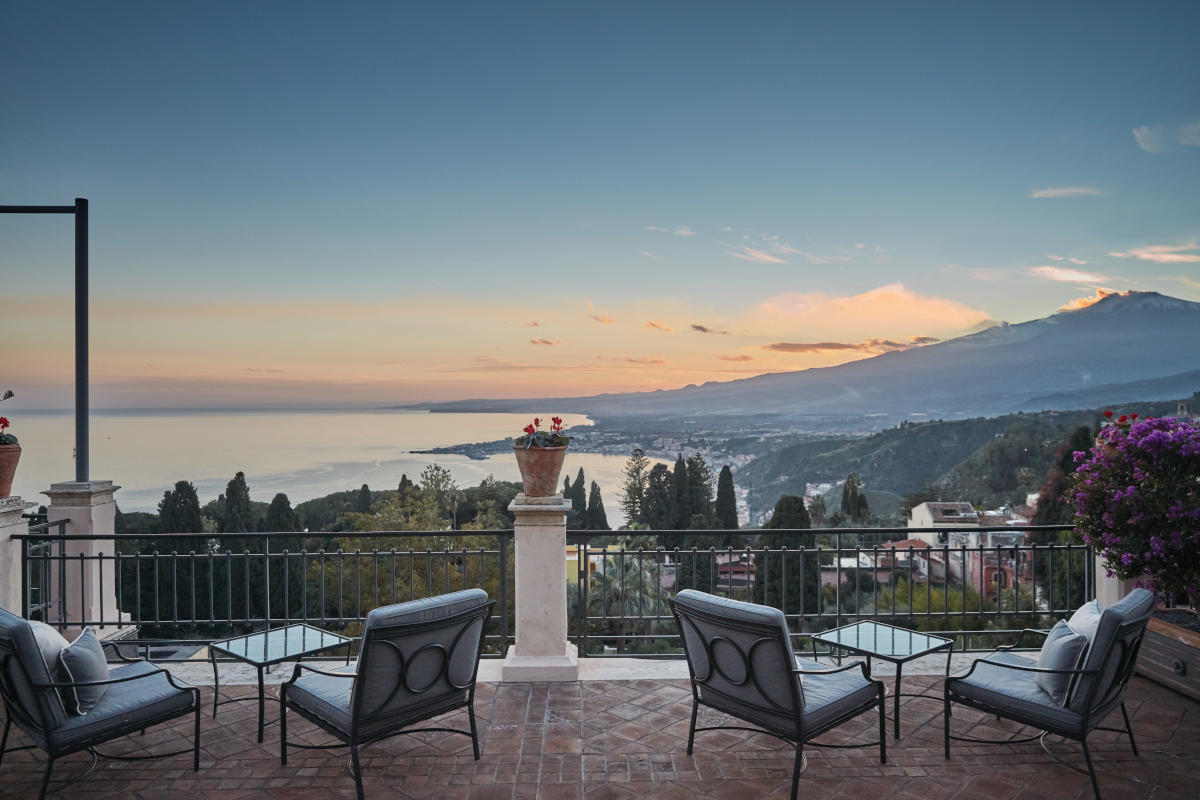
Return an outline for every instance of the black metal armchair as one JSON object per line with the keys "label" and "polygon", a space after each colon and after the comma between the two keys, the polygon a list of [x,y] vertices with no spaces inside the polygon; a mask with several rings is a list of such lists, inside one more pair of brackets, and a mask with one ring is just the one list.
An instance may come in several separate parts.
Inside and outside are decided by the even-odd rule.
{"label": "black metal armchair", "polygon": [[[480,758],[473,702],[478,666],[487,619],[494,604],[482,590],[474,589],[375,609],[367,615],[358,662],[333,670],[322,670],[301,662],[280,689],[281,763],[287,765],[288,748],[317,749],[349,747],[358,799],[364,798],[359,752],[363,746],[400,734],[423,732],[452,732],[471,736],[475,760]],[[289,708],[341,741],[331,745],[309,745],[287,741],[287,712]],[[407,727],[463,707],[467,708],[470,731],[445,728],[411,728]]]}
{"label": "black metal armchair", "polygon": [[[200,691],[177,680],[166,670],[139,659],[127,659],[116,649],[122,665],[111,669],[107,680],[66,682],[54,680],[29,622],[0,608],[0,689],[6,712],[4,731],[0,744],[0,764],[6,752],[36,748],[45,751],[48,757],[38,798],[44,798],[56,758],[87,750],[93,757],[92,770],[100,757],[119,760],[139,760],[192,753],[194,771],[199,769]],[[98,751],[96,746],[191,713],[195,715],[192,748],[147,756],[117,756]],[[88,686],[107,686],[96,706],[83,715],[67,714],[58,692]],[[8,737],[14,724],[32,740],[32,745],[8,748]]]}
{"label": "black metal armchair", "polygon": [[[1021,639],[974,662],[969,669],[946,679],[944,715],[945,757],[950,758],[950,739],[979,743],[1010,744],[1033,741],[1050,733],[1081,742],[1087,768],[1097,800],[1101,793],[1087,739],[1093,729],[1127,733],[1134,756],[1138,751],[1124,703],[1125,690],[1135,664],[1141,642],[1155,603],[1155,595],[1144,589],[1137,589],[1104,610],[1076,669],[1050,669],[1038,666],[1038,661],[1012,652]],[[1018,740],[987,740],[950,735],[951,703],[958,703],[1039,729],[1040,733]],[[1062,675],[1070,684],[1060,704],[1038,683],[1039,676]],[[1126,727],[1122,729],[1101,727],[1100,723],[1119,706]]]}
{"label": "black metal armchair", "polygon": [[[715,730],[748,730],[765,733],[796,745],[790,798],[796,800],[806,744],[825,747],[866,747],[878,744],[881,763],[886,763],[884,683],[870,679],[863,662],[856,661],[838,668],[827,668],[817,662],[796,658],[791,647],[786,620],[779,609],[728,599],[693,590],[683,590],[670,603],[682,636],[690,674],[693,698],[687,753],[691,755],[696,732]],[[879,740],[856,745],[817,744],[812,739],[877,706],[879,711]],[[728,726],[696,727],[698,708],[703,704],[757,727]]]}

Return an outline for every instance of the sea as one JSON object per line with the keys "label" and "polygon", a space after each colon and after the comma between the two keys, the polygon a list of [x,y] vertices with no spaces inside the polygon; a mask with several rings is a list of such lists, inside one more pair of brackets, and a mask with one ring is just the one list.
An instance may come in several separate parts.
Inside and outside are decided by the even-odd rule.
{"label": "sea", "polygon": [[[418,483],[421,470],[433,462],[448,469],[460,487],[477,485],[489,475],[499,480],[520,481],[512,452],[505,452],[480,460],[454,454],[421,454],[413,450],[511,438],[530,422],[531,415],[504,413],[432,413],[423,411],[382,409],[378,410],[183,410],[97,410],[90,415],[90,477],[94,480],[111,480],[122,488],[115,495],[121,511],[155,511],[165,491],[182,479],[194,483],[202,504],[217,497],[238,470],[245,473],[252,500],[270,502],[277,492],[285,493],[293,505],[338,491],[357,490],[365,483],[373,490],[396,489],[403,473]],[[75,480],[73,412],[16,411],[7,414],[23,449],[12,492],[31,501],[46,502],[42,493],[51,483]],[[624,521],[617,501],[625,456],[569,452],[562,473],[573,481],[582,466],[588,483],[599,483],[609,523],[615,528]],[[581,415],[562,415],[567,427],[592,425],[591,420]]]}

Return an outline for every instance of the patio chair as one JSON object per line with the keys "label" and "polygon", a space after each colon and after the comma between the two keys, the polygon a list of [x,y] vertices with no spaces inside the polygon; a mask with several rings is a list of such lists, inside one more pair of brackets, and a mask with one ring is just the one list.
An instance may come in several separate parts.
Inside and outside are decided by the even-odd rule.
{"label": "patio chair", "polygon": [[[1154,593],[1140,587],[1102,611],[1094,600],[1074,614],[1069,625],[1062,621],[1051,630],[1038,660],[1012,653],[1025,633],[1048,633],[1025,630],[1014,644],[1002,647],[946,680],[944,705],[945,757],[950,758],[950,740],[1006,744],[1033,741],[1051,733],[1080,742],[1096,799],[1101,795],[1087,737],[1095,729],[1127,734],[1135,757],[1138,751],[1123,699],[1155,601]],[[1039,729],[1040,733],[1019,740],[990,740],[950,736],[951,703],[961,704]],[[1055,643],[1083,635],[1078,654],[1054,652]],[[1101,727],[1099,723],[1119,706],[1126,727],[1122,728]]]}
{"label": "patio chair", "polygon": [[[693,701],[687,751],[691,755],[696,732],[715,730],[744,730],[762,732],[796,746],[790,798],[796,800],[806,744],[829,747],[867,747],[878,744],[880,763],[886,763],[884,683],[870,679],[863,661],[856,661],[837,668],[827,668],[817,662],[797,658],[792,649],[784,613],[775,608],[728,599],[689,589],[680,592],[670,603],[681,634],[690,673]],[[811,741],[816,737],[877,706],[879,711],[879,740],[855,745],[826,745]],[[696,727],[699,705],[707,706],[756,727],[728,726]]]}
{"label": "patio chair", "polygon": [[[317,749],[349,747],[358,800],[364,797],[359,755],[364,746],[401,734],[424,732],[458,733],[470,736],[476,761],[480,757],[473,703],[477,671],[486,624],[494,603],[483,590],[473,589],[374,609],[367,616],[358,661],[330,671],[298,662],[290,679],[280,688],[281,764],[287,765],[288,748]],[[336,745],[309,745],[287,740],[287,712],[289,708],[340,740]],[[407,727],[465,706],[468,715],[470,731],[438,727],[414,728]]]}
{"label": "patio chair", "polygon": [[[107,679],[62,680],[64,671],[59,664],[59,654],[66,641],[45,623],[30,622],[0,608],[0,689],[6,712],[4,731],[0,744],[0,764],[5,753],[36,748],[45,751],[48,757],[38,798],[45,797],[55,760],[80,751],[90,752],[93,761],[84,776],[93,770],[99,757],[120,760],[139,760],[192,753],[194,770],[199,770],[199,737],[200,691],[177,680],[166,670],[139,659],[128,659],[117,651],[122,665],[108,671],[102,662],[98,667],[101,674],[107,670]],[[193,747],[168,753],[139,756],[120,756],[99,752],[97,746],[151,726],[194,713]],[[29,737],[33,745],[8,748],[8,738],[13,724]],[[70,697],[71,712],[64,703],[64,697]],[[86,703],[80,703],[79,697],[91,694]]]}

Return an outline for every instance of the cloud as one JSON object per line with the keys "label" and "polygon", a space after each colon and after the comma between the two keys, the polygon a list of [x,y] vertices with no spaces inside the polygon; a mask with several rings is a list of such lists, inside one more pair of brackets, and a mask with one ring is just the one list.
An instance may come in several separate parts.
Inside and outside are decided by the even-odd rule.
{"label": "cloud", "polygon": [[1032,191],[1027,197],[1037,199],[1058,198],[1080,196],[1093,196],[1105,194],[1103,191],[1095,188],[1082,186],[1065,186],[1061,187],[1049,187]]}
{"label": "cloud", "polygon": [[524,324],[528,327],[540,327],[540,323],[536,321],[531,321]]}
{"label": "cloud", "polygon": [[688,225],[680,225],[672,229],[658,226],[645,226],[645,230],[655,232],[670,233],[682,237],[689,237],[697,234]]}
{"label": "cloud", "polygon": [[1119,258],[1132,258],[1159,263],[1200,263],[1200,253],[1189,252],[1200,250],[1200,244],[1194,243],[1179,245],[1152,245],[1139,248],[1135,248],[1125,252],[1110,252],[1109,256]]}
{"label": "cloud", "polygon": [[1071,263],[1078,265],[1083,265],[1089,262],[1085,259],[1081,259],[1072,257],[1068,257],[1067,260]]}
{"label": "cloud", "polygon": [[627,363],[643,365],[660,365],[669,363],[667,360],[660,356],[653,356],[640,358],[630,357],[624,357],[622,360]]}
{"label": "cloud", "polygon": [[732,250],[728,251],[729,255],[735,258],[756,263],[784,264],[789,262],[771,255],[761,250],[742,245],[740,245],[738,250]]}
{"label": "cloud", "polygon": [[751,356],[744,354],[739,354],[737,355],[716,355],[717,358],[724,361],[737,362],[746,362],[755,360]]}
{"label": "cloud", "polygon": [[673,333],[672,329],[664,324],[653,321],[648,321],[644,327],[648,330],[658,330],[669,333]]}
{"label": "cloud", "polygon": [[1053,266],[1037,266],[1028,268],[1025,272],[1035,277],[1058,282],[1081,283],[1096,283],[1106,281],[1105,277],[1073,269]]}
{"label": "cloud", "polygon": [[906,349],[907,345],[886,339],[872,338],[857,343],[837,342],[776,342],[761,346],[762,349],[775,352],[796,353],[811,353],[835,351],[855,351],[876,353],[902,349]]}
{"label": "cloud", "polygon": [[910,345],[915,346],[922,346],[942,341],[939,337],[925,336],[910,336]]}
{"label": "cloud", "polygon": [[279,369],[267,368],[247,367],[249,368],[244,368],[240,371],[251,373],[282,374],[285,374],[285,370]]}
{"label": "cloud", "polygon": [[1103,288],[1097,288],[1095,295],[1080,297],[1064,305],[1056,310],[1063,311],[1078,310],[1093,305],[1108,296],[1121,293]]}
{"label": "cloud", "polygon": [[554,346],[560,344],[560,342],[543,338],[534,338],[529,340],[531,344],[538,346]]}
{"label": "cloud", "polygon": [[694,323],[690,325],[690,329],[696,332],[707,334],[726,335],[730,335],[729,331],[716,329],[700,324]]}
{"label": "cloud", "polygon": [[592,314],[588,316],[593,320],[599,323],[607,325],[613,324],[614,320],[610,317],[604,315]]}
{"label": "cloud", "polygon": [[1133,129],[1132,133],[1139,147],[1146,152],[1153,154],[1163,154],[1175,151],[1179,147],[1200,147],[1200,119],[1180,124],[1163,124],[1143,125]]}
{"label": "cloud", "polygon": [[662,257],[644,250],[636,250],[636,252],[644,256],[653,260],[661,260]]}

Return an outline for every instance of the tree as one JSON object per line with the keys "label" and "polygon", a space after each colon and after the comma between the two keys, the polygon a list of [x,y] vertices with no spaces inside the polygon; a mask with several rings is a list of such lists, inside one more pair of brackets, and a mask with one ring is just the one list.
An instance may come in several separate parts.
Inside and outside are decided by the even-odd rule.
{"label": "tree", "polygon": [[457,521],[457,511],[458,505],[461,500],[461,493],[449,470],[437,464],[429,464],[422,470],[420,483],[422,491],[431,492],[440,512],[449,517],[453,528]]}
{"label": "tree", "polygon": [[587,530],[600,531],[610,530],[601,496],[600,486],[595,482],[591,481],[588,503],[586,511]]}
{"label": "tree", "polygon": [[844,482],[840,510],[844,517],[852,519],[856,518],[858,507],[858,498],[861,487],[861,481],[858,473],[850,473],[846,478]]}
{"label": "tree", "polygon": [[228,482],[224,496],[219,522],[219,530],[223,533],[236,533],[253,531],[253,518],[248,489],[244,473],[239,470],[233,479]]}
{"label": "tree", "polygon": [[811,523],[815,526],[820,526],[826,521],[827,513],[825,499],[823,495],[816,495],[810,502],[808,507]]}
{"label": "tree", "polygon": [[689,516],[685,526],[694,529],[711,529],[715,523],[715,514],[713,504],[712,474],[705,458],[697,453],[689,457],[686,464],[687,470],[688,489],[687,493]]}
{"label": "tree", "polygon": [[657,464],[650,470],[646,483],[645,491],[641,504],[640,522],[644,523],[648,528],[658,530],[672,530],[678,518],[676,495],[672,473],[665,464]]}
{"label": "tree", "polygon": [[715,507],[715,515],[719,527],[728,530],[738,529],[738,519],[732,472],[730,467],[727,463],[721,469],[718,479]]}
{"label": "tree", "polygon": [[266,530],[273,532],[288,532],[300,530],[299,520],[291,505],[287,495],[283,493],[277,493],[269,506],[266,516]]}
{"label": "tree", "polygon": [[160,527],[163,532],[174,533],[199,533],[204,531],[197,492],[193,484],[187,481],[178,481],[172,490],[166,491],[158,506]]}
{"label": "tree", "polygon": [[624,467],[624,477],[619,494],[619,503],[625,516],[627,526],[644,523],[643,512],[644,497],[648,484],[649,460],[642,448],[634,448]]}
{"label": "tree", "polygon": [[407,477],[406,473],[403,473],[398,486],[398,493],[402,496],[415,488],[414,483]]}
{"label": "tree", "polygon": [[[810,541],[801,535],[781,533],[763,533],[759,539],[764,564],[759,563],[759,573],[764,581],[764,603],[783,610],[785,614],[812,614],[820,612],[820,568],[817,555],[809,550]],[[776,503],[771,516],[763,526],[764,530],[806,530],[811,528],[811,521],[802,497],[784,494]],[[785,546],[788,552],[781,552]]]}
{"label": "tree", "polygon": [[586,517],[587,504],[586,499],[587,485],[585,481],[584,469],[580,467],[577,474],[575,482],[571,489],[571,493],[570,500],[574,511],[581,521]]}
{"label": "tree", "polygon": [[690,526],[692,515],[690,484],[686,462],[681,453],[674,465],[672,478],[675,494],[676,517],[671,527],[678,530],[686,529]]}
{"label": "tree", "polygon": [[371,493],[368,484],[364,483],[358,491],[355,504],[355,511],[361,513],[368,513],[371,509]]}

